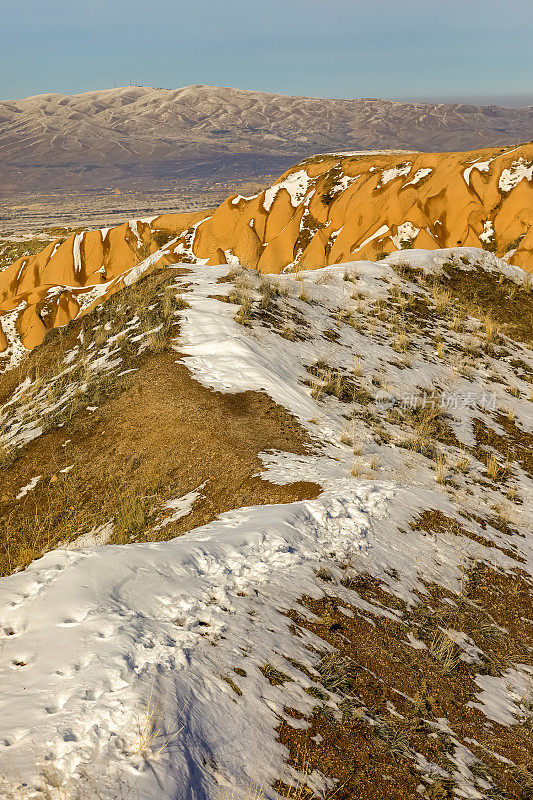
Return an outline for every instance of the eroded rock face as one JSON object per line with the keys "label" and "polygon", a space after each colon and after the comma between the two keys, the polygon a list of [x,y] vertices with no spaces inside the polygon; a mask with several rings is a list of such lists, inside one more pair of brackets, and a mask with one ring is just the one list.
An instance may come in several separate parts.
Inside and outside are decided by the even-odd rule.
{"label": "eroded rock face", "polygon": [[36,256],[18,259],[0,274],[0,354],[3,359],[2,369],[11,368],[20,358],[21,351],[33,349],[42,342],[47,330],[66,324],[135,279],[136,275],[149,268],[175,262],[177,258],[172,249],[172,240],[206,215],[202,213],[165,215],[147,219],[131,221],[118,227],[77,233],[51,243]]}
{"label": "eroded rock face", "polygon": [[533,144],[511,149],[491,149],[468,153],[395,155],[374,153],[348,156],[322,156],[307,160],[290,170],[272,187],[254,197],[229,197],[215,212],[211,218],[198,226],[192,248],[194,255],[210,264],[223,262],[234,256],[242,263],[265,272],[280,272],[289,268],[313,268],[365,258],[374,259],[380,255],[411,247],[429,249],[459,246],[482,247],[529,271],[533,271]]}
{"label": "eroded rock face", "polygon": [[465,153],[430,154],[422,153],[360,153],[316,156],[288,170],[273,186],[252,197],[230,196],[213,212],[167,215],[127,223],[115,228],[79,233],[51,243],[37,256],[19,259],[0,274],[0,352],[5,370],[19,360],[21,352],[40,345],[48,329],[66,324],[153,266],[187,261],[212,265],[235,261],[265,273],[314,268],[361,259],[375,259],[394,251],[410,248],[433,249],[460,246],[481,247],[533,273],[533,143],[513,148],[495,148]]}

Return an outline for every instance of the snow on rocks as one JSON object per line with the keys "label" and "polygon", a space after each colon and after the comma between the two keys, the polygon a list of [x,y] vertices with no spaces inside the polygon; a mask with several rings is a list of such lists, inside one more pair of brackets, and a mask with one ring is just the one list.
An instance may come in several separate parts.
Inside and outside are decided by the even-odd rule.
{"label": "snow on rocks", "polygon": [[480,241],[484,242],[485,244],[489,244],[493,241],[495,233],[494,230],[493,223],[490,219],[484,222],[484,227],[483,231],[479,236]]}
{"label": "snow on rocks", "polygon": [[0,371],[7,371],[15,367],[29,352],[24,346],[21,341],[16,325],[19,316],[28,306],[26,301],[22,300],[16,308],[0,317],[0,325],[7,341],[7,348],[2,354],[3,369]]}
{"label": "snow on rocks", "polygon": [[74,237],[73,246],[74,272],[77,274],[81,273],[82,268],[81,246],[84,239],[85,234],[83,232],[78,234]]}
{"label": "snow on rocks", "polygon": [[353,177],[345,174],[335,183],[335,192],[339,194],[343,192],[357,181],[361,177],[361,173]]}
{"label": "snow on rocks", "polygon": [[354,248],[353,247],[352,253],[356,253],[363,249],[366,245],[375,240],[385,236],[389,232],[389,228],[387,225],[383,225],[374,233],[368,237],[362,242]]}
{"label": "snow on rocks", "polygon": [[411,185],[415,185],[421,182],[424,178],[429,176],[433,172],[433,168],[424,168],[417,170],[412,180],[406,183],[402,188],[406,188],[406,187]]}
{"label": "snow on rocks", "polygon": [[288,192],[292,205],[296,208],[304,198],[308,190],[311,180],[307,172],[303,169],[296,172],[292,173],[284,179],[265,191],[264,202],[263,204],[266,211],[270,211],[275,198],[280,191],[284,189]]}
{"label": "snow on rocks", "polygon": [[231,201],[232,205],[238,205],[242,200],[247,201],[249,201],[255,199],[258,195],[256,194],[254,195],[247,196],[239,195],[235,196]]}
{"label": "snow on rocks", "polygon": [[378,184],[378,188],[384,186],[391,181],[399,177],[406,176],[411,172],[412,166],[412,162],[406,162],[405,164],[401,164],[386,170],[382,172],[380,180]]}
{"label": "snow on rocks", "polygon": [[492,160],[482,162],[479,160],[474,163],[465,169],[463,173],[463,177],[467,185],[470,186],[470,177],[473,170],[477,170],[480,172],[489,172],[490,166]]}
{"label": "snow on rocks", "polygon": [[408,221],[397,226],[397,234],[391,237],[393,243],[398,250],[401,250],[405,244],[410,244],[416,237],[420,231],[412,222]]}
{"label": "snow on rocks", "polygon": [[533,162],[529,162],[521,157],[512,163],[510,168],[503,170],[499,180],[499,187],[502,192],[508,193],[514,188],[524,179],[531,181],[533,180]]}
{"label": "snow on rocks", "polygon": [[128,227],[133,234],[136,240],[137,247],[141,247],[143,243],[142,239],[139,233],[138,224],[139,220],[130,220],[128,223]]}
{"label": "snow on rocks", "polygon": [[[71,295],[75,300],[78,306],[77,317],[97,301],[102,299],[122,285],[128,286],[135,282],[148,270],[161,259],[165,252],[173,243],[171,242],[164,247],[149,256],[138,264],[106,282],[93,286],[70,286],[63,284],[52,286],[46,291],[46,300],[49,301],[65,292]],[[8,371],[17,366],[30,351],[23,346],[17,325],[23,311],[28,308],[27,300],[22,300],[16,308],[0,316],[0,326],[7,340],[7,347],[1,354],[0,373]],[[73,246],[73,255],[76,275],[81,272],[83,266],[82,262],[81,247],[85,233],[75,235]],[[137,221],[133,221],[129,226],[134,233],[137,229]],[[105,268],[101,267],[100,273],[105,277]],[[139,247],[143,242],[138,238]]]}

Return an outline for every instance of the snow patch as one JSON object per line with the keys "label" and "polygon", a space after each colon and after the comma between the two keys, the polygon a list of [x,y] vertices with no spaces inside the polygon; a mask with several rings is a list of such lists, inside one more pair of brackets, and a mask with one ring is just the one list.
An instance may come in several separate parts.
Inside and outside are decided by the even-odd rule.
{"label": "snow patch", "polygon": [[469,707],[478,708],[490,720],[506,726],[517,724],[519,717],[533,717],[533,713],[525,707],[526,701],[531,698],[533,690],[533,667],[521,663],[515,668],[506,670],[501,676],[477,675],[474,680],[481,691],[475,695],[478,702],[468,702]]}
{"label": "snow patch", "polygon": [[511,167],[503,170],[499,180],[499,189],[503,192],[508,193],[520,183],[524,179],[529,181],[533,180],[533,161],[529,162],[521,157],[512,163]]}
{"label": "snow patch", "polygon": [[494,230],[493,223],[490,219],[484,222],[484,227],[483,232],[479,235],[479,239],[483,242],[487,244],[491,243],[493,241],[495,233]]}
{"label": "snow patch", "polygon": [[481,172],[488,172],[493,159],[483,162],[477,161],[463,171],[463,177],[467,185],[470,186],[470,177],[473,170],[475,169]]}
{"label": "snow patch", "polygon": [[413,179],[404,185],[402,188],[406,188],[407,186],[414,185],[418,184],[421,180],[429,175],[433,172],[433,168],[423,168],[418,170],[417,171]]}
{"label": "snow patch", "polygon": [[385,226],[380,227],[376,232],[367,238],[350,252],[354,253],[354,254],[358,252],[364,248],[368,244],[374,240],[379,238],[385,235],[389,230],[389,226],[383,225]]}
{"label": "snow patch", "polygon": [[289,176],[282,181],[276,184],[265,191],[263,207],[266,211],[270,210],[275,199],[280,190],[285,189],[289,194],[292,206],[296,208],[304,198],[308,190],[311,180],[306,171],[303,169],[289,175]]}
{"label": "snow patch", "polygon": [[408,221],[398,225],[396,235],[390,237],[393,243],[398,250],[402,250],[404,245],[413,242],[420,231],[420,228],[416,227],[412,222]]}
{"label": "snow patch", "polygon": [[398,177],[409,175],[411,171],[412,167],[412,162],[406,162],[408,163],[398,165],[392,168],[383,171],[377,188],[380,188]]}
{"label": "snow patch", "polygon": [[168,525],[177,521],[181,518],[189,514],[196,500],[203,496],[200,490],[204,488],[207,482],[204,482],[195,489],[182,496],[166,502],[162,508],[172,511],[170,515],[166,517],[158,525],[154,527],[154,530],[158,530]]}
{"label": "snow patch", "polygon": [[82,270],[81,243],[82,244],[85,235],[82,231],[82,233],[76,234],[74,239],[73,246],[74,274],[80,274]]}
{"label": "snow patch", "polygon": [[16,496],[16,500],[20,500],[36,487],[38,483],[42,476],[43,475],[38,475],[31,479],[28,484],[27,484],[21,488]]}

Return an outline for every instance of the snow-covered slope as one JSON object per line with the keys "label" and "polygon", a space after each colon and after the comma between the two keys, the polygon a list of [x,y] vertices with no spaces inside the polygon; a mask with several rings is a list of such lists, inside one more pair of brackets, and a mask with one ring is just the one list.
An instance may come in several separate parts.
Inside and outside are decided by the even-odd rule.
{"label": "snow-covered slope", "polygon": [[[308,716],[315,705],[319,658],[332,648],[314,634],[294,626],[288,611],[306,612],[300,598],[330,593],[375,619],[402,614],[365,601],[345,576],[369,574],[397,601],[416,606],[435,584],[457,598],[462,594],[466,572],[480,562],[505,575],[518,570],[530,580],[533,568],[531,539],[533,480],[525,459],[533,429],[530,381],[533,365],[532,351],[471,316],[454,316],[437,280],[450,267],[503,281],[530,303],[525,273],[475,249],[400,252],[380,262],[356,262],[298,274],[266,277],[226,265],[209,268],[188,264],[176,268],[175,292],[186,292],[187,306],[176,312],[180,331],[173,344],[176,361],[185,364],[197,382],[224,394],[253,390],[266,393],[294,415],[316,444],[305,456],[276,451],[262,454],[264,479],[279,483],[307,480],[323,486],[319,498],[285,505],[242,507],[170,541],[53,550],[21,572],[0,579],[0,750],[2,797],[100,798],[135,797],[144,800],[276,797],[275,780],[298,787],[298,776],[275,732],[283,719],[298,727],[293,713]],[[493,726],[513,726],[521,714],[532,716],[520,699],[533,673],[529,665],[515,662],[511,672],[479,677],[476,714]],[[455,798],[487,798],[486,779],[468,767],[478,760],[473,743],[453,732],[447,775]],[[87,369],[121,369],[117,343],[105,342],[90,350]],[[479,428],[510,439],[505,477],[496,477],[489,456],[501,465],[501,451],[480,446]],[[425,535],[414,524],[428,509],[458,523],[455,530]],[[420,425],[411,431],[425,443],[405,444],[406,430],[429,408],[445,427],[428,433]],[[425,798],[437,775],[429,761],[413,756]],[[305,782],[321,795],[339,788],[316,770],[305,775]],[[28,387],[23,418],[47,414],[42,399]],[[17,413],[4,407],[4,435],[16,434]],[[326,705],[337,715],[341,696],[332,690]],[[524,436],[524,458],[513,457],[515,438]],[[284,681],[269,680],[265,664],[282,671]],[[192,496],[172,500],[186,512],[196,500]],[[466,660],[473,649],[466,643],[460,651]]]}

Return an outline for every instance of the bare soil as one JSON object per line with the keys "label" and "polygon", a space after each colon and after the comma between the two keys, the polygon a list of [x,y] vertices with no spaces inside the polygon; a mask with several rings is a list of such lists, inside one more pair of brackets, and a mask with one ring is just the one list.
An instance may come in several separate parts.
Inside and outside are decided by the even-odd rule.
{"label": "bare soil", "polygon": [[[182,496],[207,482],[189,515],[157,532],[148,533],[149,538],[170,538],[214,519],[222,512],[248,505],[284,503],[317,497],[321,487],[307,482],[278,486],[256,477],[263,465],[257,454],[274,449],[304,454],[312,445],[306,433],[291,415],[263,394],[252,392],[227,395],[207,389],[194,380],[175,352],[140,357],[138,370],[127,376],[123,384],[95,412],[81,410],[66,426],[51,431],[28,445],[9,469],[0,473],[0,514],[4,522],[0,535],[0,574],[25,565],[28,559],[57,544],[48,532],[28,550],[28,536],[34,536],[39,525],[30,524],[57,512],[61,504],[87,529],[87,524],[98,521],[98,513],[103,508],[111,514],[121,512],[108,503],[111,493],[118,504],[122,493],[159,499]],[[36,488],[18,502],[15,494],[35,476],[43,474]],[[85,532],[73,525],[72,536]],[[59,471],[73,465],[67,475]]]}
{"label": "bare soil", "polygon": [[[415,764],[416,752],[448,772],[454,772],[449,756],[454,752],[454,739],[466,744],[479,760],[475,771],[492,785],[491,798],[523,800],[532,796],[533,774],[529,768],[533,727],[525,720],[509,728],[488,720],[479,709],[468,706],[479,689],[473,681],[477,673],[500,674],[513,661],[531,663],[530,630],[523,610],[530,607],[530,587],[522,574],[502,575],[484,565],[477,565],[468,575],[462,596],[449,595],[438,587],[429,586],[421,604],[411,609],[384,591],[377,580],[361,574],[345,584],[377,609],[375,617],[336,597],[334,585],[326,582],[323,599],[302,598],[301,603],[316,616],[311,620],[296,610],[290,614],[297,630],[305,628],[336,649],[317,681],[317,696],[326,699],[333,682],[345,700],[338,704],[343,719],[322,702],[316,706],[306,729],[283,721],[279,728],[279,737],[289,750],[291,763],[305,775],[317,770],[337,783],[329,796],[338,800],[411,800],[422,796],[437,800],[454,798],[453,780],[425,778]],[[431,654],[431,643],[442,627],[464,631],[485,653],[481,664],[468,664],[458,658],[459,650],[448,665]],[[427,649],[413,649],[406,638],[409,633],[425,645]],[[384,607],[396,614],[396,619],[378,615]],[[292,797],[290,788],[278,785],[281,793]],[[453,737],[440,723],[444,719],[453,731]],[[286,708],[288,716],[300,716]],[[315,797],[311,791],[301,797]]]}

